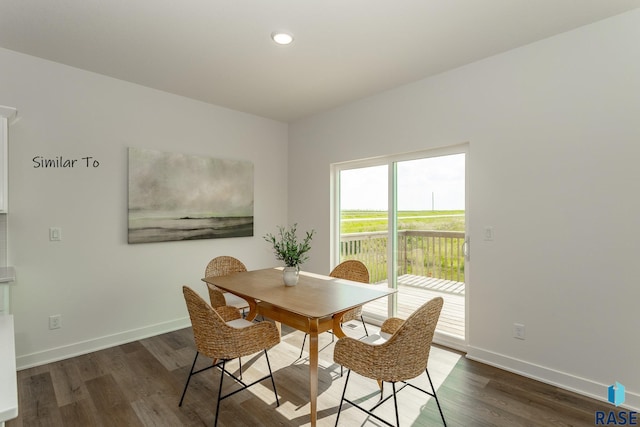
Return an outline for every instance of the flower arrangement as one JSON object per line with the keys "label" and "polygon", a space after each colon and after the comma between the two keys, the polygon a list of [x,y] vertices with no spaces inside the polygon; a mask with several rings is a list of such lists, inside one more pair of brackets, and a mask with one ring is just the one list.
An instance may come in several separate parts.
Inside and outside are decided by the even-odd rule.
{"label": "flower arrangement", "polygon": [[286,267],[295,267],[299,269],[300,265],[309,259],[308,252],[311,248],[311,241],[315,231],[306,232],[305,238],[299,243],[297,233],[297,223],[287,229],[282,226],[278,226],[279,231],[278,236],[269,233],[264,236],[265,240],[272,244],[276,258],[284,262]]}

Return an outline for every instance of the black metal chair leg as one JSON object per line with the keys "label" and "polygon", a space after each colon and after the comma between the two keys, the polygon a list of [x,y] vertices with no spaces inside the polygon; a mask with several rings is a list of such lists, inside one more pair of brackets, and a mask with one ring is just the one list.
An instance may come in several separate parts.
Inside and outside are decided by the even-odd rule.
{"label": "black metal chair leg", "polygon": [[339,426],[338,425],[339,418],[340,414],[343,404],[350,375],[351,371],[350,369],[347,374],[347,377],[345,381],[345,384],[342,395],[338,412],[336,420],[335,427]]}
{"label": "black metal chair leg", "polygon": [[[347,378],[345,382],[345,386],[342,395],[335,425],[337,427],[343,403],[347,402],[354,407],[364,412],[386,425],[393,427],[400,427],[399,415],[399,411],[397,399],[397,393],[406,387],[409,386],[427,394],[435,398],[444,426],[447,426],[441,406],[428,371],[426,371],[427,375],[432,391],[432,393],[413,384],[403,381],[403,386],[398,389],[396,387],[396,383],[392,381],[392,393],[385,398],[384,397],[384,382],[381,383],[380,390],[380,400],[369,409],[364,408],[346,397],[346,390],[351,370],[348,370]],[[394,400],[394,405],[396,422],[396,426],[395,426],[386,420],[373,413],[374,410],[391,398]]]}
{"label": "black metal chair leg", "polygon": [[302,358],[303,351],[304,349],[304,345],[306,341],[307,335],[309,335],[305,333],[303,341],[301,348],[301,352],[300,353],[299,358]]}
{"label": "black metal chair leg", "polygon": [[444,415],[436,393],[436,391],[433,384],[427,369],[425,371],[427,375],[431,388],[432,388],[433,396],[435,400],[439,410],[443,423],[444,426],[446,427],[446,423]]}
{"label": "black metal chair leg", "polygon": [[238,358],[239,362],[239,379],[242,380],[242,363],[241,358]]}
{"label": "black metal chair leg", "polygon": [[270,364],[267,352],[265,348],[264,352],[268,367],[274,392],[276,399],[277,407],[279,407],[279,400],[273,375]]}
{"label": "black metal chair leg", "polygon": [[217,399],[216,412],[214,424],[214,427],[216,427],[218,419],[220,403],[221,399],[222,391],[223,380],[225,372],[225,368],[226,360],[222,360],[222,368],[218,394]]}
{"label": "black metal chair leg", "polygon": [[189,374],[179,403],[179,407],[181,407],[188,387],[190,380],[190,379],[193,374],[193,370],[195,366],[199,353],[200,352],[196,352]]}
{"label": "black metal chair leg", "polygon": [[399,427],[400,427],[399,417],[397,400],[396,391],[395,382],[391,382],[392,386],[394,403],[396,419],[396,426]]}
{"label": "black metal chair leg", "polygon": [[365,332],[366,336],[369,336],[366,326],[365,322],[362,315],[360,316]]}

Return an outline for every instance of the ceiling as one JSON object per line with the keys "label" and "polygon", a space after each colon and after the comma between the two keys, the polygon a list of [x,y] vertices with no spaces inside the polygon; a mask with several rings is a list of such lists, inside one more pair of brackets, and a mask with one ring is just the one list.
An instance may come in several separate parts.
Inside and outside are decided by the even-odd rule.
{"label": "ceiling", "polygon": [[[228,108],[285,122],[289,122],[414,81],[639,7],[638,0],[244,0],[1,0],[0,5],[0,46],[9,49]],[[277,46],[269,37],[274,30],[286,30],[294,35],[295,41],[289,46]]]}

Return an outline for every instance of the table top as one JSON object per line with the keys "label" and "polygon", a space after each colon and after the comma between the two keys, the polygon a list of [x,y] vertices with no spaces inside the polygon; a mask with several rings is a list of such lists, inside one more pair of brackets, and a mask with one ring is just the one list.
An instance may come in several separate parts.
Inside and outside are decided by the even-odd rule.
{"label": "table top", "polygon": [[202,278],[202,280],[229,292],[246,297],[269,303],[294,313],[311,318],[323,318],[331,316],[336,313],[353,308],[382,297],[395,293],[396,290],[387,288],[381,289],[366,284],[300,271],[298,284],[294,286],[285,286],[283,280],[283,273],[281,268],[270,268],[238,273],[226,276]]}

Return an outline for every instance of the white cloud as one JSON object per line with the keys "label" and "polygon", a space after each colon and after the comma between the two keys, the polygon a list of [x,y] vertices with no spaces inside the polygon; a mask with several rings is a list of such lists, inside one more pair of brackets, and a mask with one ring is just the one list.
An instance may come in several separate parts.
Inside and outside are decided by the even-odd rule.
{"label": "white cloud", "polygon": [[[398,210],[465,210],[465,154],[460,154],[399,162],[397,167],[398,195]],[[388,169],[386,165],[341,171],[340,181],[341,199],[341,209],[348,210],[386,210],[388,205]]]}

